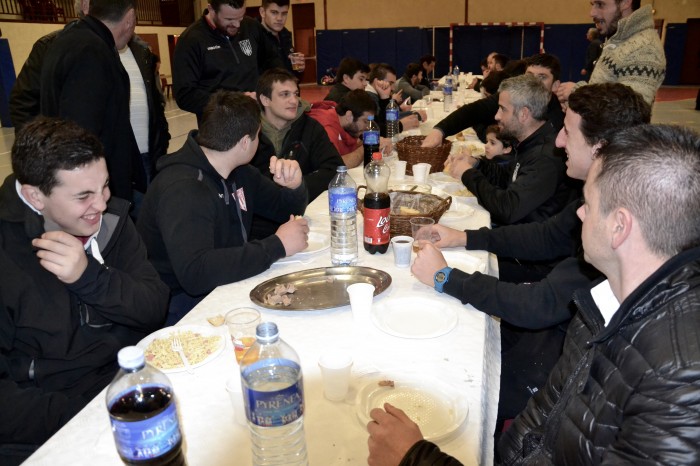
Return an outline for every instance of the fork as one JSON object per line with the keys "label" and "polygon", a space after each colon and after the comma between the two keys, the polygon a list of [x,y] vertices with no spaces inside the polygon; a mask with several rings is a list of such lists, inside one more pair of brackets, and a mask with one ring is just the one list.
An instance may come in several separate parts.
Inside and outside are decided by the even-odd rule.
{"label": "fork", "polygon": [[190,374],[194,374],[194,370],[192,369],[188,360],[184,352],[182,343],[178,336],[174,336],[172,339],[171,346],[172,350],[178,353],[183,362],[185,366],[186,371]]}

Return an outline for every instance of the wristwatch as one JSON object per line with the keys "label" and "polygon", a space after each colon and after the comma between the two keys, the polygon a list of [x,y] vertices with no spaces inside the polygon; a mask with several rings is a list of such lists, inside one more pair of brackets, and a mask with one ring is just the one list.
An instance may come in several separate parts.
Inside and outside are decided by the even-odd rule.
{"label": "wristwatch", "polygon": [[446,267],[439,270],[435,273],[434,278],[434,287],[437,292],[443,293],[443,289],[445,284],[449,281],[449,276],[452,270],[452,267]]}

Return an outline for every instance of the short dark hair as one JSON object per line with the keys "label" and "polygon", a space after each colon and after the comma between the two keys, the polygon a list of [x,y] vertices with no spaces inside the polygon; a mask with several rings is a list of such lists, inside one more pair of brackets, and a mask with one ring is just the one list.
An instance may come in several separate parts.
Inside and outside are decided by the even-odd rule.
{"label": "short dark hair", "polygon": [[640,226],[641,234],[651,252],[657,255],[671,257],[683,251],[700,245],[700,174],[700,136],[689,128],[667,125],[638,125],[617,132],[610,142],[598,151],[597,158],[601,161],[600,169],[594,182],[599,189],[599,203],[601,215],[605,215],[622,206],[631,212]]}
{"label": "short dark hair", "polygon": [[257,137],[260,126],[261,117],[259,107],[253,99],[239,92],[224,90],[219,90],[212,95],[204,108],[199,126],[199,131],[195,139],[199,145],[217,151],[222,152],[230,149],[234,146],[246,135],[250,136],[253,140]]}
{"label": "short dark hair", "polygon": [[351,78],[353,78],[357,72],[369,73],[370,71],[369,66],[362,62],[354,58],[350,57],[345,57],[347,58],[342,59],[338,67],[337,76],[338,82],[342,82],[343,76],[347,75]]}
{"label": "short dark hair", "polygon": [[379,63],[374,66],[371,71],[368,77],[368,80],[370,83],[376,79],[385,80],[387,73],[391,73],[396,75],[395,68],[390,65],[386,63]]}
{"label": "short dark hair", "polygon": [[489,125],[486,129],[485,134],[487,135],[491,133],[496,135],[496,139],[497,139],[503,144],[504,148],[508,148],[512,147],[516,142],[509,138],[504,138],[501,133],[501,128],[496,124],[492,124],[494,125]]}
{"label": "short dark hair", "polygon": [[123,19],[125,14],[131,9],[136,9],[136,0],[90,0],[89,9],[89,15],[94,17],[102,21],[113,23],[117,23]]}
{"label": "short dark hair", "polygon": [[245,4],[245,0],[210,0],[209,3],[211,5],[215,12],[219,12],[221,5],[228,5],[234,9],[239,9],[244,8]]}
{"label": "short dark hair", "polygon": [[516,60],[509,60],[505,67],[503,68],[502,72],[506,74],[508,78],[521,75],[525,73],[527,68],[527,61],[522,59]]}
{"label": "short dark hair", "polygon": [[483,79],[479,88],[487,92],[490,96],[498,92],[498,89],[502,81],[510,76],[506,72],[502,71],[492,71]]}
{"label": "short dark hair", "polygon": [[423,70],[422,66],[416,63],[409,63],[406,68],[404,75],[404,78],[409,80],[423,71]]}
{"label": "short dark hair", "polygon": [[365,90],[357,89],[347,93],[341,98],[339,103],[336,107],[337,114],[341,116],[345,114],[348,110],[352,112],[353,120],[360,118],[366,111],[374,115],[377,109],[377,105],[373,98]]}
{"label": "short dark hair", "polygon": [[422,66],[427,63],[428,64],[435,62],[436,62],[436,57],[433,55],[425,55],[421,57],[420,56],[419,63]]}
{"label": "short dark hair", "polygon": [[554,55],[546,53],[538,53],[526,59],[527,66],[538,66],[543,67],[549,69],[553,76],[554,81],[560,80],[561,72],[561,65],[559,59]]}
{"label": "short dark hair", "polygon": [[642,96],[626,85],[618,83],[601,83],[582,86],[577,89],[569,96],[568,105],[569,109],[581,117],[580,129],[587,144],[592,146],[599,143],[604,143],[614,138],[615,134],[622,129],[650,122],[651,112],[651,107]]}
{"label": "short dark hair", "polygon": [[261,100],[261,95],[271,99],[273,86],[275,82],[284,83],[292,80],[298,87],[298,78],[286,69],[280,68],[273,68],[264,72],[259,79],[256,88],[257,99],[260,106],[260,109],[264,111],[264,107]]}
{"label": "short dark hair", "polygon": [[501,68],[505,68],[510,59],[507,55],[499,53],[495,53],[493,57],[493,60],[498,63],[501,67]]}
{"label": "short dark hair", "polygon": [[11,152],[12,169],[19,183],[38,187],[43,194],[50,195],[53,188],[59,184],[55,173],[60,170],[72,170],[104,158],[103,148],[98,138],[93,134],[71,121],[55,118],[39,116],[22,128],[18,133],[13,145]]}
{"label": "short dark hair", "polygon": [[261,6],[265,9],[267,9],[271,4],[275,4],[281,7],[290,5],[290,0],[262,0],[262,2]]}

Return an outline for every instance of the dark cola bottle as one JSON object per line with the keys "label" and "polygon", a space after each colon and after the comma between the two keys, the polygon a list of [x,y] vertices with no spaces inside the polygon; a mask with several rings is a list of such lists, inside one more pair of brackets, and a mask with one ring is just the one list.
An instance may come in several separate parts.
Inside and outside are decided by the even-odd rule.
{"label": "dark cola bottle", "polygon": [[186,460],[182,450],[182,438],[176,404],[172,386],[167,376],[155,368],[145,364],[144,354],[141,348],[132,346],[121,349],[117,355],[120,369],[107,391],[106,401],[117,451],[122,461],[128,465],[169,466],[186,466]]}
{"label": "dark cola bottle", "polygon": [[372,160],[365,168],[365,178],[367,189],[363,203],[364,227],[363,242],[365,250],[371,254],[379,253],[383,255],[388,249],[390,238],[390,197],[388,191],[388,185],[390,174],[390,168],[383,162],[381,152],[373,152]]}

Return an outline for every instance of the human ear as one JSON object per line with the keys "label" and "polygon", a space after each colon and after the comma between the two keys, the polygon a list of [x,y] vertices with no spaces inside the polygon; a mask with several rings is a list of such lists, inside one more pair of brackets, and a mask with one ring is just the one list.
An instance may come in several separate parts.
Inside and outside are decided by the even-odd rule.
{"label": "human ear", "polygon": [[20,190],[20,191],[25,200],[35,209],[39,211],[43,210],[45,206],[44,200],[45,196],[38,187],[26,184],[22,184]]}

